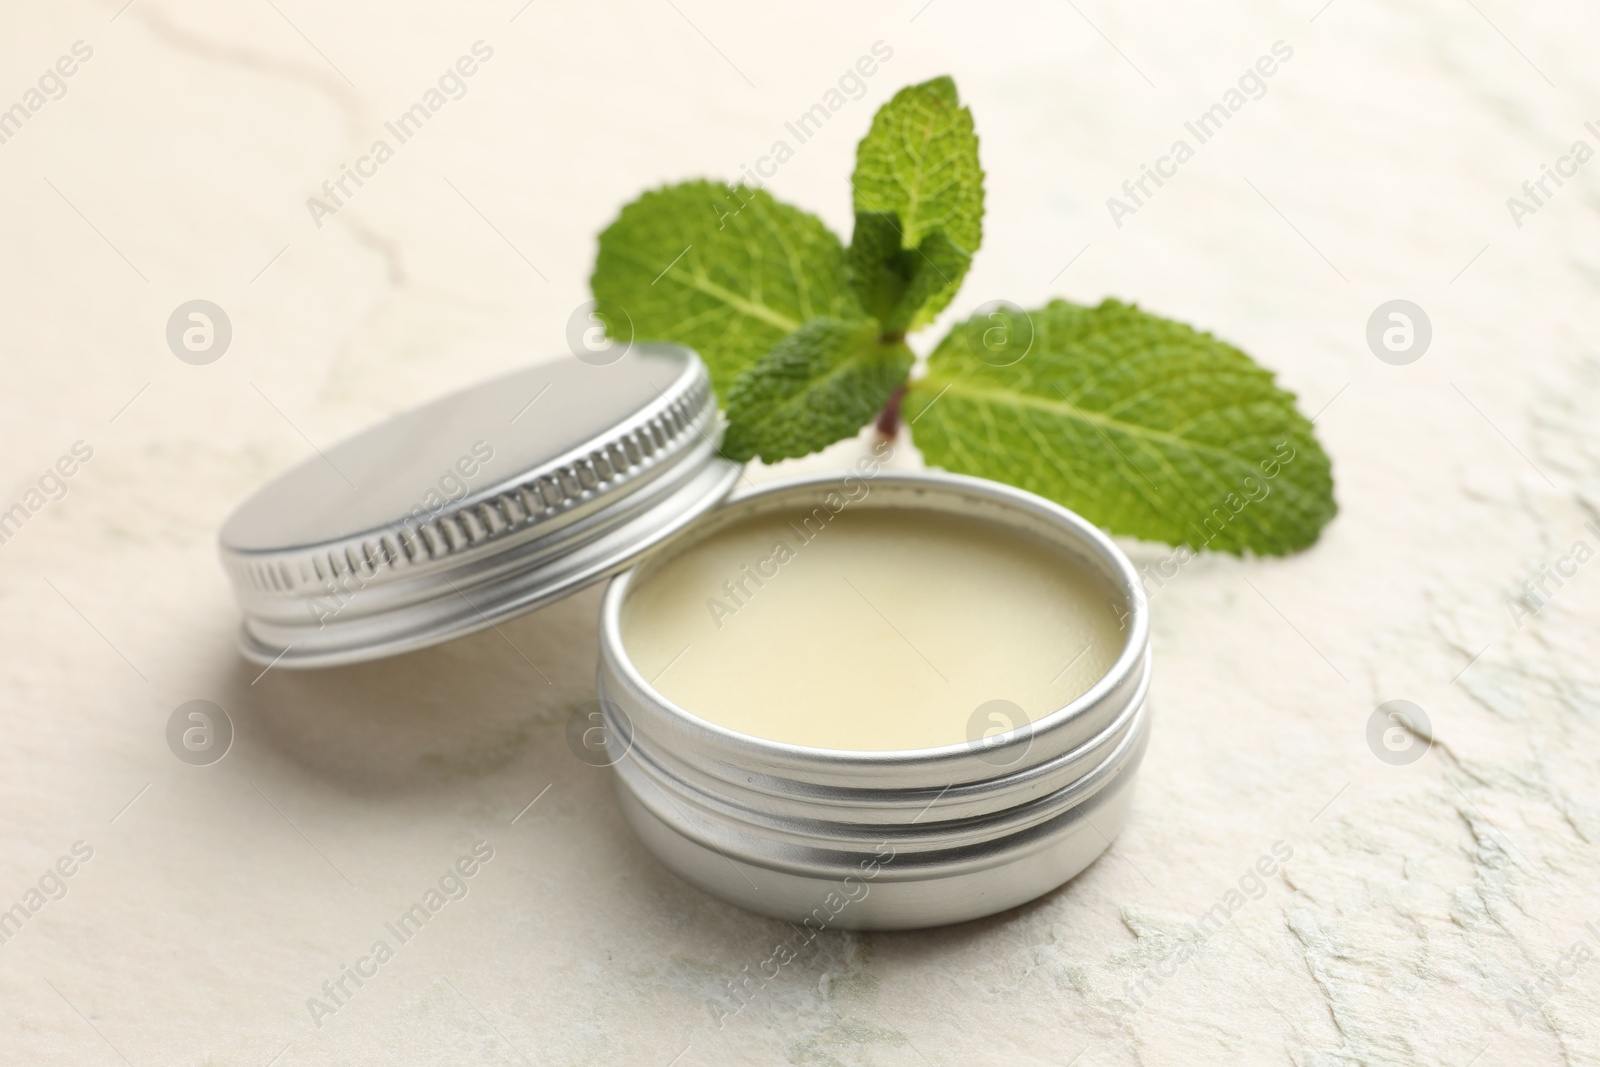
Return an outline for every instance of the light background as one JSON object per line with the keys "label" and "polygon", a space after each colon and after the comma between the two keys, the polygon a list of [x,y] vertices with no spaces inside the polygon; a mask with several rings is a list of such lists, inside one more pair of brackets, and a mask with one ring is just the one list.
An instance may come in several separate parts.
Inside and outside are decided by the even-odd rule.
{"label": "light background", "polygon": [[[16,101],[78,39],[95,55],[0,151],[0,483],[6,508],[79,439],[94,457],[0,552],[0,908],[12,904],[79,839],[95,856],[0,952],[0,1059],[9,1064],[867,1064],[1600,1063],[1600,829],[1597,781],[1599,563],[1590,563],[1518,628],[1507,602],[1581,538],[1600,504],[1597,162],[1517,227],[1505,203],[1600,118],[1593,52],[1600,16],[1579,5],[1478,0],[1185,3],[626,3],[313,4],[303,0],[9,5],[0,37],[0,107]],[[731,983],[789,933],[676,882],[631,839],[603,773],[576,761],[563,739],[567,714],[593,693],[595,592],[438,650],[356,669],[262,676],[232,650],[237,614],[214,554],[214,532],[232,507],[266,478],[378,417],[531,359],[564,358],[567,318],[586,297],[596,234],[644,187],[703,174],[733,178],[880,39],[894,56],[769,185],[847,235],[852,152],[874,109],[903,84],[951,72],[976,117],[987,181],[985,244],[946,321],[988,301],[1119,296],[1219,333],[1281,374],[1333,457],[1341,513],[1315,548],[1286,560],[1201,559],[1153,596],[1156,726],[1130,825],[1114,849],[1068,887],[1001,917],[929,933],[826,935],[720,1029]],[[314,1027],[305,1003],[480,838],[495,859],[337,1015]],[[1114,227],[1104,202],[1280,39],[1295,53],[1254,100],[1135,216]],[[481,38],[495,57],[335,218],[315,227],[304,203]],[[1119,1019],[1130,984],[1279,840],[1295,853],[1266,891]],[[163,737],[171,710],[194,697],[223,704],[238,729],[232,752],[205,769],[175,760]],[[194,297],[218,302],[234,324],[231,350],[209,367],[180,363],[163,340],[168,314]],[[1368,314],[1393,297],[1417,301],[1433,321],[1432,347],[1409,367],[1380,363],[1364,341]],[[1439,741],[1418,763],[1391,767],[1367,748],[1368,715],[1392,698],[1422,705]],[[843,466],[856,444],[809,462]]]}

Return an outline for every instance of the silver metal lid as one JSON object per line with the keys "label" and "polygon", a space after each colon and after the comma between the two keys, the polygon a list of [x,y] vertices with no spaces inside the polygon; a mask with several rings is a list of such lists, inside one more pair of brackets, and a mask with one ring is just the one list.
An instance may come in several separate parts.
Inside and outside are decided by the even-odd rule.
{"label": "silver metal lid", "polygon": [[536,365],[458,392],[387,420],[305,461],[256,492],[229,517],[219,535],[220,554],[245,617],[238,643],[250,660],[288,667],[330,666],[373,659],[439,643],[547,604],[620,570],[723,500],[741,470],[716,452],[721,427],[707,369],[694,353],[680,346],[639,344],[611,364],[600,366],[572,360]]}

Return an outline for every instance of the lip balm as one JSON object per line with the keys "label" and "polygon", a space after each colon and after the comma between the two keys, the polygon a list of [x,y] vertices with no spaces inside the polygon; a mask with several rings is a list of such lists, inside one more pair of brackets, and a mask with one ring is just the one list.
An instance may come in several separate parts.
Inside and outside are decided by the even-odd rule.
{"label": "lip balm", "polygon": [[807,477],[765,485],[735,497],[613,580],[600,609],[599,719],[623,814],[647,849],[688,882],[744,908],[815,928],[904,929],[967,920],[1016,906],[1062,885],[1094,860],[1129,820],[1135,775],[1148,742],[1150,661],[1147,605],[1133,565],[1101,531],[1066,509],[1019,489],[943,472],[890,472],[866,465],[853,474]]}
{"label": "lip balm", "polygon": [[1121,600],[1103,578],[1074,556],[1029,532],[930,508],[818,508],[752,515],[651,564],[621,614],[623,642],[639,668],[661,694],[693,715],[742,734],[812,748],[872,751],[924,749],[966,743],[1031,722],[1072,702],[1106,674],[1123,647]]}

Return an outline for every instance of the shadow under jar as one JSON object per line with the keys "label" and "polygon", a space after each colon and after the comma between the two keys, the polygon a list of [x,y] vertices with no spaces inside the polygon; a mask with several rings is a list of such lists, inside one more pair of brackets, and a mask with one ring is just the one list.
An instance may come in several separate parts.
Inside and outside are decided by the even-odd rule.
{"label": "shadow under jar", "polygon": [[622,807],[635,832],[658,859],[690,883],[751,911],[813,925],[866,929],[916,928],[974,919],[1019,905],[1063,884],[1093,861],[1123,827],[1148,733],[1149,640],[1146,602],[1131,563],[1101,532],[1073,513],[1017,488],[955,474],[872,472],[769,484],[736,497],[612,582],[601,607],[599,689]]}

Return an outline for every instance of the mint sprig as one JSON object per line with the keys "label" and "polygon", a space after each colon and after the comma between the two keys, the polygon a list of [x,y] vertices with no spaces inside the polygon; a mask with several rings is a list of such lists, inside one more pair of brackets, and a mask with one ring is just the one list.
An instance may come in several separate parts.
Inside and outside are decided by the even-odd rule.
{"label": "mint sprig", "polygon": [[948,76],[904,88],[879,110],[860,145],[852,184],[856,226],[848,249],[814,216],[750,188],[696,180],[645,193],[602,233],[592,287],[607,322],[625,313],[637,340],[671,340],[695,348],[707,362],[729,421],[722,449],[732,459],[773,461],[804,455],[855,434],[904,388],[903,411],[929,464],[1017,485],[1063,504],[1117,534],[1236,553],[1285,554],[1311,545],[1336,511],[1329,461],[1291,395],[1245,353],[1210,335],[1111,299],[1091,308],[1056,300],[1033,312],[997,305],[957,324],[935,348],[921,377],[908,382],[915,360],[904,335],[930,323],[953,299],[981,242],[985,191],[972,119]]}

